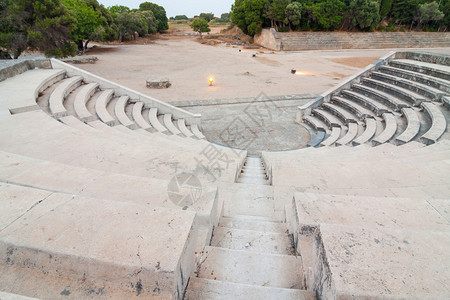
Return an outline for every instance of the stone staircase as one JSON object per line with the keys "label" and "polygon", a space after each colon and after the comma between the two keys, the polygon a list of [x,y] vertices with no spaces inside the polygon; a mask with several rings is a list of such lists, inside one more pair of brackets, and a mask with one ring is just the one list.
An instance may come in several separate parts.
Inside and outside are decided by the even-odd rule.
{"label": "stone staircase", "polygon": [[325,50],[348,49],[375,49],[398,48],[425,48],[446,47],[450,47],[450,33],[446,32],[375,32],[371,33],[345,32],[293,32],[285,33],[279,32],[277,33],[281,40],[281,50],[289,51],[312,50]]}
{"label": "stone staircase", "polygon": [[403,144],[412,141],[420,141],[426,144],[430,144],[439,140],[447,130],[450,118],[450,113],[446,105],[449,98],[450,80],[450,64],[443,59],[442,63],[433,61],[433,54],[427,56],[406,58],[395,58],[362,76],[357,80],[353,81],[349,86],[331,94],[328,101],[313,109],[310,115],[303,115],[303,124],[312,132],[312,138],[309,145],[313,147],[324,146],[354,145],[371,144],[375,146],[385,143]]}
{"label": "stone staircase", "polygon": [[234,191],[230,198],[225,198],[224,207],[225,215],[220,219],[219,224],[214,230],[210,245],[203,250],[196,276],[190,278],[184,299],[315,299],[315,292],[305,290],[305,281],[301,256],[294,250],[292,236],[288,233],[286,224],[278,219],[274,211],[273,189],[261,183],[238,183],[233,186]]}
{"label": "stone staircase", "polygon": [[260,156],[256,155],[248,155],[241,170],[239,177],[237,182],[241,183],[250,184],[261,184],[265,185],[269,184],[269,179],[267,175],[266,169]]}

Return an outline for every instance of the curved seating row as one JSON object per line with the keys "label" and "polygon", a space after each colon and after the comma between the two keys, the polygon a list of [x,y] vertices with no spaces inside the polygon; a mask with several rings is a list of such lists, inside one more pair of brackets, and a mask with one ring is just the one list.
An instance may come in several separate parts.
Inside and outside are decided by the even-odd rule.
{"label": "curved seating row", "polygon": [[[370,142],[373,146],[393,141],[398,145],[404,144],[420,138],[421,120],[429,119],[430,127],[428,131],[423,134],[420,140],[427,144],[436,142],[443,134],[447,127],[446,117],[435,102],[442,101],[444,108],[450,107],[449,97],[450,83],[446,78],[450,73],[450,66],[403,59],[395,59],[385,66],[380,66],[377,70],[370,73],[365,78],[360,78],[359,83],[353,83],[349,89],[345,89],[330,95],[330,102],[324,102],[320,107],[312,109],[311,116],[304,116],[303,121],[311,125],[317,131],[339,127],[341,138],[334,141],[335,135],[326,135],[327,139],[323,140],[321,145],[326,146],[352,143],[354,146]],[[365,132],[355,134],[355,126],[350,127],[343,137],[344,126],[352,123],[365,125]],[[313,126],[316,118],[325,124],[321,130],[319,126]],[[376,120],[381,116],[385,127],[377,129],[382,123]],[[407,127],[397,127],[397,117],[399,124],[405,123]],[[412,107],[414,106],[422,108],[423,113]],[[426,118],[418,116],[425,113]]]}
{"label": "curved seating row", "polygon": [[[122,96],[114,99],[114,89],[100,90],[98,83],[89,83],[76,91],[75,99],[73,105],[73,110],[78,118],[84,122],[89,123],[98,119],[109,126],[115,126],[121,124],[130,129],[134,130],[140,128],[151,131],[155,131],[168,134],[199,139],[206,139],[197,125],[187,126],[185,119],[180,119],[174,120],[171,114],[165,114],[161,116],[161,122],[158,117],[158,108],[145,108],[145,103],[141,101],[131,101],[128,96]],[[68,115],[69,113],[65,107],[65,97],[83,83],[83,79],[80,75],[65,79],[59,84],[50,96],[49,101],[50,110],[53,116],[57,119]],[[131,106],[131,114],[127,115],[127,106]],[[112,99],[116,102],[111,104],[111,109],[107,110]],[[88,107],[94,107],[92,112]],[[94,99],[93,95],[98,93]]]}

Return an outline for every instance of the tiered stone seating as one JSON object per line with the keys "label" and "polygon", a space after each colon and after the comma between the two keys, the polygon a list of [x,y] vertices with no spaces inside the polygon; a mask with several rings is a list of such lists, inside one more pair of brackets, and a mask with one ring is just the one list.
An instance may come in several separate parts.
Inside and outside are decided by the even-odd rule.
{"label": "tiered stone seating", "polygon": [[[311,115],[302,114],[305,123],[311,124],[311,117],[321,118],[330,128],[331,123],[319,112],[326,111],[334,115],[346,125],[352,122],[366,127],[365,131],[352,125],[352,130],[347,130],[346,136],[342,136],[343,129],[339,140],[330,139],[320,145],[328,146],[348,144],[354,140],[354,145],[371,142],[374,146],[393,141],[400,144],[419,139],[425,143],[434,143],[446,132],[447,122],[446,118],[450,117],[445,107],[450,84],[447,79],[450,73],[450,67],[444,55],[423,53],[418,54],[413,52],[400,52],[392,54],[384,63],[389,65],[378,65],[364,71],[364,76],[354,78],[343,88],[338,88],[330,94],[324,96],[325,100],[318,108],[316,104],[311,111]],[[381,115],[384,122],[378,121]],[[423,108],[423,112],[418,112],[419,108]],[[443,106],[438,103],[442,100]],[[371,120],[375,117],[375,122]]]}
{"label": "tiered stone seating", "polygon": [[289,51],[310,50],[324,50],[347,49],[378,49],[401,48],[418,48],[445,47],[449,47],[449,33],[445,32],[434,33],[426,32],[375,32],[371,33],[343,32],[287,32],[289,33],[277,32],[281,42],[281,50]]}
{"label": "tiered stone seating", "polygon": [[[218,223],[222,207],[218,202],[216,180],[233,183],[238,162],[246,156],[245,152],[219,148],[222,154],[228,156],[229,162],[218,169],[210,169],[218,178],[211,178],[204,169],[198,169],[198,160],[202,159],[201,153],[210,145],[207,141],[136,130],[116,124],[115,108],[120,106],[120,119],[128,118],[128,126],[134,129],[136,123],[126,115],[124,107],[129,100],[126,96],[113,98],[113,89],[98,90],[98,84],[92,83],[81,86],[83,77],[77,76],[62,80],[64,70],[32,70],[0,83],[2,97],[0,106],[9,114],[1,114],[0,119],[0,226],[0,289],[16,294],[32,295],[39,298],[57,298],[66,293],[76,299],[86,298],[93,291],[108,297],[129,298],[135,296],[180,299],[195,268],[196,256],[211,239],[212,229]],[[183,207],[170,197],[168,190],[173,176],[182,172],[195,174],[202,184],[201,191],[195,201]],[[50,115],[35,105],[39,93],[39,103],[49,103]],[[187,129],[184,119],[178,123]]]}

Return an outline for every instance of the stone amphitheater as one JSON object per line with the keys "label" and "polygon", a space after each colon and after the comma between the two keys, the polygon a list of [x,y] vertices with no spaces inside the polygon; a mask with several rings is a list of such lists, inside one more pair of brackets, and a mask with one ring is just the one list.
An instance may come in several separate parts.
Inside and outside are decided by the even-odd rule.
{"label": "stone amphitheater", "polygon": [[57,60],[29,60],[0,71],[0,299],[321,299],[450,299],[450,145],[448,127],[450,116],[450,55],[405,51],[393,52],[306,104],[298,107],[296,122],[307,128],[311,136],[308,147],[289,151],[262,152],[261,156],[251,155],[245,150],[221,146],[204,138],[200,115],[183,110]]}

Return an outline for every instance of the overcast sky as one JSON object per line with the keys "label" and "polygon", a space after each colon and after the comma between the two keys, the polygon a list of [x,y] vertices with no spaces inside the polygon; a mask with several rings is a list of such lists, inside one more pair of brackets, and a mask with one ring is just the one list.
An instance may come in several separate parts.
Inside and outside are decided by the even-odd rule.
{"label": "overcast sky", "polygon": [[[198,15],[202,12],[213,12],[216,16],[220,17],[222,13],[230,12],[231,6],[234,2],[234,0],[150,0],[149,2],[155,3],[164,7],[167,13],[167,16],[170,17],[178,15],[186,15],[189,17],[193,17],[194,15]],[[140,3],[145,2],[145,0],[125,0],[121,1],[117,0],[98,0],[98,2],[102,4],[106,7],[117,5],[122,5],[126,6],[130,8],[138,8]]]}

